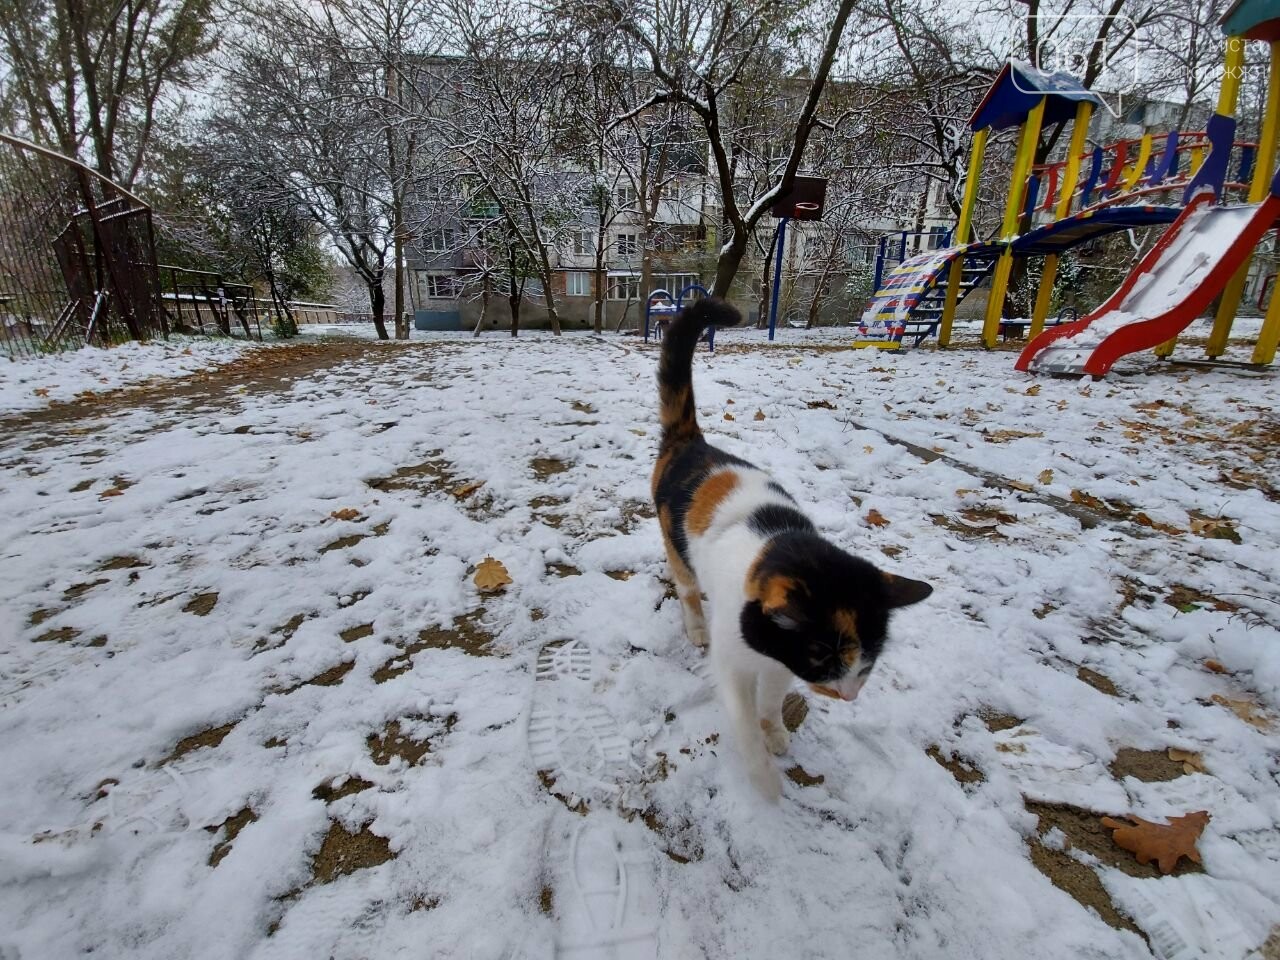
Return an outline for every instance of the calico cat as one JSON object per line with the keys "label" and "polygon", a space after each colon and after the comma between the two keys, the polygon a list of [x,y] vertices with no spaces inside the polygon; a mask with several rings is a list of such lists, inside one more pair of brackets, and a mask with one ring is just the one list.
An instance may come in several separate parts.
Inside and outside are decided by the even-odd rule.
{"label": "calico cat", "polygon": [[706,297],[682,311],[664,336],[658,374],[662,436],[652,480],[653,496],[689,639],[700,648],[709,645],[714,674],[751,780],[764,797],[776,803],[781,794],[781,777],[769,754],[783,754],[790,743],[781,715],[782,702],[796,676],[820,694],[848,701],[856,698],[882,649],[891,610],[925,600],[933,589],[926,583],[886,573],[824,540],[782,487],[755,466],[706,442],[697,422],[692,386],[692,359],[696,343],[707,326],[734,326],[742,319],[734,306]]}

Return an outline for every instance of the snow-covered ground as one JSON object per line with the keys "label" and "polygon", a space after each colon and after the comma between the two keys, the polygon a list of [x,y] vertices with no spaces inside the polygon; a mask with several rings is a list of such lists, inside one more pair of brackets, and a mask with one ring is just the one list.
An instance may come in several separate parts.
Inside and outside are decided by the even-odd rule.
{"label": "snow-covered ground", "polygon": [[243,340],[174,335],[167,341],[158,340],[146,343],[129,342],[109,348],[90,347],[39,357],[12,358],[0,356],[0,414],[40,408],[59,402],[151,381],[180,377],[230,361],[261,345]]}
{"label": "snow-covered ground", "polygon": [[[14,427],[0,445],[0,811],[0,958],[264,958],[807,958],[1246,957],[1267,939],[1280,916],[1280,591],[1275,574],[1280,536],[1278,377],[1129,360],[1103,383],[1015,375],[1011,352],[875,354],[790,348],[846,340],[849,333],[783,331],[772,349],[754,332],[725,332],[715,357],[699,351],[694,379],[705,432],[728,449],[772,470],[833,541],[938,588],[930,601],[901,613],[870,685],[854,705],[813,700],[794,738],[782,806],[758,804],[737,768],[700,654],[685,641],[647,491],[656,440],[653,349],[630,337],[428,337],[429,343],[382,346],[297,381],[175,409],[158,400],[99,421]],[[1212,816],[1198,844],[1204,862],[1162,877],[1113,845],[1095,815],[1132,813],[1155,821],[1205,809]],[[503,562],[513,582],[502,594],[479,594],[472,569],[488,556]]]}

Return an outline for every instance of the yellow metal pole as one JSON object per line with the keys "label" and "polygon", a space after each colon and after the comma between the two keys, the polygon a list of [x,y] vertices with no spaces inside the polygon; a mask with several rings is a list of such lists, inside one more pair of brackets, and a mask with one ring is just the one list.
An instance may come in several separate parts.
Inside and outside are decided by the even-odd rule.
{"label": "yellow metal pole", "polygon": [[1142,176],[1144,172],[1152,151],[1152,135],[1148,133],[1141,138],[1138,157],[1122,177],[1121,188],[1124,191],[1132,190]]}
{"label": "yellow metal pole", "polygon": [[[1022,210],[1026,181],[1030,171],[1039,137],[1046,101],[1042,96],[1024,121],[1014,164],[1002,227],[1001,239],[1006,242],[1013,239]],[[1006,247],[997,263],[985,314],[982,338],[985,346],[992,349],[995,345],[1013,259],[1011,248]]]}
{"label": "yellow metal pole", "polygon": [[[1270,46],[1270,60],[1266,102],[1255,159],[1254,171],[1247,200],[1249,204],[1259,203],[1266,197],[1273,172],[1277,142],[1277,113],[1280,108],[1280,43],[1272,42]],[[1206,355],[1214,359],[1224,353],[1247,279],[1252,257],[1248,256],[1228,283],[1221,296],[1215,322],[1206,347]],[[1243,40],[1238,45],[1243,48]]]}
{"label": "yellow metal pole", "polygon": [[[1245,41],[1243,37],[1228,37],[1223,76],[1216,113],[1228,117],[1234,116],[1243,72]],[[1271,145],[1264,162],[1262,146],[1260,142],[1254,176],[1264,165],[1269,168],[1273,162],[1275,149],[1275,118],[1276,102],[1273,95],[1276,91],[1277,70],[1276,45],[1271,45],[1271,66],[1268,86],[1267,111],[1264,120],[1263,136],[1265,137],[1267,123],[1271,125]],[[1220,338],[1224,348],[1230,329],[1230,320],[1223,324],[1223,307],[1228,306],[1228,298],[1235,283],[1234,277],[1224,291],[1207,350],[1209,356],[1219,356],[1223,349],[1214,352],[1215,339]],[[1178,338],[1174,337],[1155,348],[1155,355],[1164,358],[1172,356]],[[1241,280],[1241,287],[1235,291],[1234,302],[1230,302],[1230,315],[1233,319],[1243,285]],[[1198,165],[1193,151],[1193,171]],[[1254,193],[1251,185],[1250,196]]]}
{"label": "yellow metal pole", "polygon": [[[972,143],[960,213],[952,245],[962,245],[970,242],[972,218],[977,198],[977,192],[989,131],[986,127],[975,134]],[[952,262],[949,272],[944,306],[939,328],[939,347],[944,348],[949,346],[963,271],[963,255]]]}
{"label": "yellow metal pole", "polygon": [[[1055,212],[1055,219],[1061,220],[1068,216],[1079,174],[1082,154],[1086,142],[1093,106],[1089,101],[1080,101],[1073,123],[1072,135],[1060,188],[1060,193]],[[1048,254],[1045,259],[1032,317],[1032,323],[1029,336],[1033,339],[1043,330],[1058,266],[1058,254]]]}

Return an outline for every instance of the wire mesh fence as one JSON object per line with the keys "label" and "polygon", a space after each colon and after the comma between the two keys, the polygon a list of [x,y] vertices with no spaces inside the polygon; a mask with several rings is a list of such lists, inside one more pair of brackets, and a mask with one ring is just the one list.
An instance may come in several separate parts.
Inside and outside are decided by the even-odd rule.
{"label": "wire mesh fence", "polygon": [[129,339],[142,340],[168,334],[168,326],[160,294],[150,207],[131,193],[81,163],[15,137],[0,133],[0,355],[24,356],[92,344],[105,345]]}

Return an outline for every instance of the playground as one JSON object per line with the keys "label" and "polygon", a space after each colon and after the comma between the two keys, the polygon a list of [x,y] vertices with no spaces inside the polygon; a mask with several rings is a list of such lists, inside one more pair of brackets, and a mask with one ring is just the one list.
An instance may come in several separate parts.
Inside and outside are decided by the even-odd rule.
{"label": "playground", "polygon": [[[981,342],[990,349],[1011,324],[1029,329],[1031,340],[1016,362],[1018,371],[1103,377],[1118,359],[1150,348],[1166,359],[1174,354],[1178,335],[1212,307],[1215,322],[1203,351],[1210,362],[1222,359],[1240,306],[1254,252],[1280,219],[1280,176],[1275,160],[1280,118],[1280,29],[1273,3],[1240,0],[1223,16],[1224,71],[1216,108],[1204,130],[1178,131],[1087,147],[1090,123],[1104,99],[1066,72],[1049,73],[1015,61],[1005,64],[968,121],[973,137],[959,218],[945,245],[907,257],[908,233],[902,233],[895,262],[890,238],[881,239],[876,263],[875,294],[863,315],[856,347],[895,350],[936,336],[939,346],[949,347],[958,304],[976,289],[987,288]],[[1158,236],[1113,295],[1083,318],[1059,317],[1045,330],[1060,256],[1073,249],[1119,231],[1157,227]],[[1012,129],[1016,145],[1000,231],[987,241],[977,237],[974,216],[989,137]],[[1258,140],[1238,140],[1235,113],[1245,78],[1245,44],[1251,39],[1271,44]],[[1004,313],[1014,260],[1044,258],[1031,318],[1009,320]],[[1280,300],[1272,298],[1247,364],[1258,368],[1272,364],[1280,338]],[[1070,132],[1064,159],[1034,163],[1043,131]]]}
{"label": "playground", "polygon": [[[1269,374],[1172,366],[1145,355],[1101,383],[1013,374],[1011,351],[851,352],[841,332],[726,331],[694,360],[700,420],[717,442],[771,470],[836,542],[937,587],[933,599],[898,617],[893,642],[856,704],[797,699],[783,804],[762,809],[737,771],[701,655],[685,641],[647,491],[654,450],[653,345],[587,337],[439,338],[407,345],[322,342],[188,358],[196,373],[119,390],[106,361],[4,384],[3,630],[20,640],[0,660],[0,802],[10,814],[0,836],[0,899],[16,923],[0,933],[0,955],[142,957],[832,957],[1027,957],[1275,957],[1280,855],[1274,757],[1280,747],[1280,608],[1273,566],[1280,544],[1280,384]],[[1115,844],[1100,817],[1169,818],[1209,814],[1189,858],[1165,874]]]}

